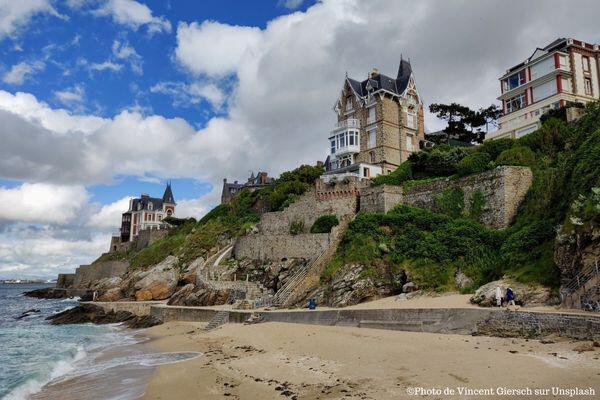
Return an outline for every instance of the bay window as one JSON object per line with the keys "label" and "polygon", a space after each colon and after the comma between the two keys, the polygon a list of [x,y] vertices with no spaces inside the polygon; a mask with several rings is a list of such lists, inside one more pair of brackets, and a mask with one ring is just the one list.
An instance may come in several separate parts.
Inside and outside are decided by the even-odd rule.
{"label": "bay window", "polygon": [[518,110],[526,106],[526,104],[525,93],[523,93],[510,99],[505,101],[506,111],[506,113],[510,113]]}

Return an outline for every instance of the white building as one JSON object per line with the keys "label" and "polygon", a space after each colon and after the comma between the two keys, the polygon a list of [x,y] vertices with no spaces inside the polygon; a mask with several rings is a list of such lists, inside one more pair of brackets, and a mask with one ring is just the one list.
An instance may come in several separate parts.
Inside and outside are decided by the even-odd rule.
{"label": "white building", "polygon": [[540,116],[551,109],[566,105],[571,102],[584,103],[600,99],[599,77],[600,73],[600,45],[587,43],[571,38],[560,38],[543,48],[539,48],[525,61],[511,68],[500,78],[501,94],[497,99],[502,101],[503,113],[499,120],[499,130],[491,133],[486,139],[509,138],[518,138],[534,131],[540,126]]}

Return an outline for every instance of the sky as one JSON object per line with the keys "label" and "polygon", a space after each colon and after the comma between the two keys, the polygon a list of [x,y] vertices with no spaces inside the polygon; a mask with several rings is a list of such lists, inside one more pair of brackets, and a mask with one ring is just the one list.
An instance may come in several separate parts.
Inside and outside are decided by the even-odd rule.
{"label": "sky", "polygon": [[[108,248],[111,234],[116,230],[130,198],[145,192],[160,198],[166,182],[171,180],[179,217],[200,217],[218,203],[223,177],[241,181],[260,169],[275,175],[305,163],[313,164],[327,156],[327,136],[336,118],[332,109],[347,75],[362,81],[373,67],[394,77],[401,55],[411,61],[418,89],[426,107],[432,103],[457,102],[479,109],[497,101],[500,74],[558,37],[573,37],[600,44],[597,17],[600,11],[599,1],[511,0],[321,0],[193,1],[159,0],[0,0],[0,218],[0,278],[50,278],[92,261]],[[427,113],[426,131],[443,129],[443,123]]]}

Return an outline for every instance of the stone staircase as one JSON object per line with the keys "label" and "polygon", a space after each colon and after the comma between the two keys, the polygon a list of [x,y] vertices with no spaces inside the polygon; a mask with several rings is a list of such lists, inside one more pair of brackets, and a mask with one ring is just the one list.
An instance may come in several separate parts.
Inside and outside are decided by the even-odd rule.
{"label": "stone staircase", "polygon": [[204,329],[206,331],[210,331],[215,329],[222,325],[223,325],[229,322],[229,311],[219,310]]}
{"label": "stone staircase", "polygon": [[561,287],[561,294],[563,307],[585,309],[591,311],[600,311],[600,266],[597,259],[596,262],[583,269],[567,284]]}
{"label": "stone staircase", "polygon": [[311,263],[307,263],[296,272],[276,293],[271,301],[271,305],[277,307],[281,307],[285,306],[287,301],[294,290],[305,278],[310,268]]}

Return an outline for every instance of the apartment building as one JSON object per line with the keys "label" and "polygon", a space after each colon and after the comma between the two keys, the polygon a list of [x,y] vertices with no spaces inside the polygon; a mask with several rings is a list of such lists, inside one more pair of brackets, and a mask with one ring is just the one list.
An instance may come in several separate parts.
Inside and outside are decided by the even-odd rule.
{"label": "apartment building", "polygon": [[498,131],[490,133],[486,139],[509,138],[518,138],[533,132],[539,127],[541,115],[554,108],[558,108],[570,102],[585,103],[600,99],[600,45],[588,43],[570,38],[559,38],[543,48],[537,48],[530,57],[523,62],[512,67],[500,78],[500,95],[497,99],[502,102],[503,114],[498,122],[499,126]]}

